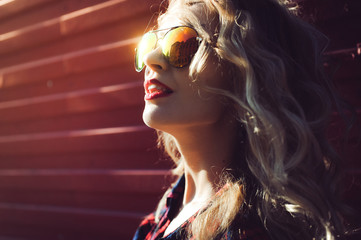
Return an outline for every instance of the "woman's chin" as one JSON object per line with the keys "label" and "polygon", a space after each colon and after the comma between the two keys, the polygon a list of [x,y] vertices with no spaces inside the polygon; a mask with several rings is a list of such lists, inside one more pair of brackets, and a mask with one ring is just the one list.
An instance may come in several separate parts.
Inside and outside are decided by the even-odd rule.
{"label": "woman's chin", "polygon": [[143,116],[143,122],[149,127],[157,130],[161,130],[162,126],[163,125],[165,124],[164,121],[165,120],[163,116],[163,118],[157,114],[153,112],[149,112],[145,110],[144,109]]}
{"label": "woman's chin", "polygon": [[155,104],[150,103],[146,103],[145,108],[144,108],[142,117],[144,122],[148,127],[160,130],[161,127],[166,125],[170,122],[172,122],[171,117],[175,114],[170,111],[168,107],[164,106],[161,107]]}

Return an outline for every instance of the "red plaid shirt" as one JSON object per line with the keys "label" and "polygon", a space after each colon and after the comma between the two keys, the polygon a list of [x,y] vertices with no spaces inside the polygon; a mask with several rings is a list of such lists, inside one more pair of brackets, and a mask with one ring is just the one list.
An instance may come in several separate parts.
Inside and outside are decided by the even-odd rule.
{"label": "red plaid shirt", "polygon": [[[172,220],[176,215],[182,202],[185,183],[185,177],[181,177],[168,196],[166,206],[162,211],[160,217],[160,221],[156,224],[154,213],[150,214],[142,221],[135,234],[133,240],[182,240],[187,239],[188,233],[186,229],[189,224],[194,220],[194,216],[189,219],[173,232],[164,237],[164,233]],[[270,239],[263,227],[259,224],[255,224],[254,221],[247,221],[247,227],[238,226],[242,225],[235,221],[227,232],[215,239],[222,240],[268,240]]]}

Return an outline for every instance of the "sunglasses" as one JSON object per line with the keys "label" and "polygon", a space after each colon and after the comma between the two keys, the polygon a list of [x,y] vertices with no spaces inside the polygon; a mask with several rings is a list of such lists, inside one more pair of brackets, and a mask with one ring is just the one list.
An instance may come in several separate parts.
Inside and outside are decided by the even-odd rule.
{"label": "sunglasses", "polygon": [[[184,67],[190,63],[194,55],[198,51],[199,44],[202,39],[198,35],[198,34],[193,28],[186,26],[179,26],[166,29],[156,30],[148,32],[143,36],[136,49],[135,56],[135,71],[140,72],[144,69],[145,64],[143,60],[146,55],[156,48],[158,42],[161,48],[162,53],[168,63],[172,66],[178,68]],[[162,38],[158,38],[157,32],[161,31],[167,31]]]}

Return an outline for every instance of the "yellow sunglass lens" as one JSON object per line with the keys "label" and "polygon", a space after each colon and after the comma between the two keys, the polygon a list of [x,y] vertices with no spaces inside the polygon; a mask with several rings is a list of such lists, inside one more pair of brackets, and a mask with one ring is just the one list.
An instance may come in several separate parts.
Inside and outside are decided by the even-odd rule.
{"label": "yellow sunglass lens", "polygon": [[137,71],[141,71],[142,70],[144,66],[144,62],[143,60],[146,54],[148,54],[154,47],[157,41],[157,38],[155,34],[153,33],[146,33],[142,38],[137,48],[135,64]]}
{"label": "yellow sunglass lens", "polygon": [[183,67],[190,63],[194,55],[197,51],[199,45],[197,32],[193,29],[189,27],[177,27],[170,30],[165,34],[163,38],[158,39],[156,33],[164,30],[157,30],[146,33],[142,38],[136,50],[135,59],[135,68],[139,73],[143,69],[145,65],[144,61],[144,57],[149,53],[156,47],[157,43],[161,46],[162,52],[164,56],[171,66],[178,67],[178,68]]}

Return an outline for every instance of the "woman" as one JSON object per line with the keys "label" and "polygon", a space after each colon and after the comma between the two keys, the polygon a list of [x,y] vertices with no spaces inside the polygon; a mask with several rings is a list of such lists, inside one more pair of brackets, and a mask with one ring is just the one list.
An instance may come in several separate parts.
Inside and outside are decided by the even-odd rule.
{"label": "woman", "polygon": [[142,119],[148,126],[157,130],[160,144],[177,165],[173,173],[179,177],[171,189],[166,192],[155,213],[149,216],[142,222],[133,239],[303,239],[336,239],[343,230],[336,197],[335,179],[337,158],[327,142],[324,135],[331,106],[336,103],[330,87],[322,74],[320,56],[322,49],[317,44],[320,35],[294,15],[287,2],[280,0],[212,0],[196,1],[170,0],[167,11],[159,17],[157,29],[145,34],[137,48],[136,59],[136,69],[139,73],[145,67],[145,107]]}

